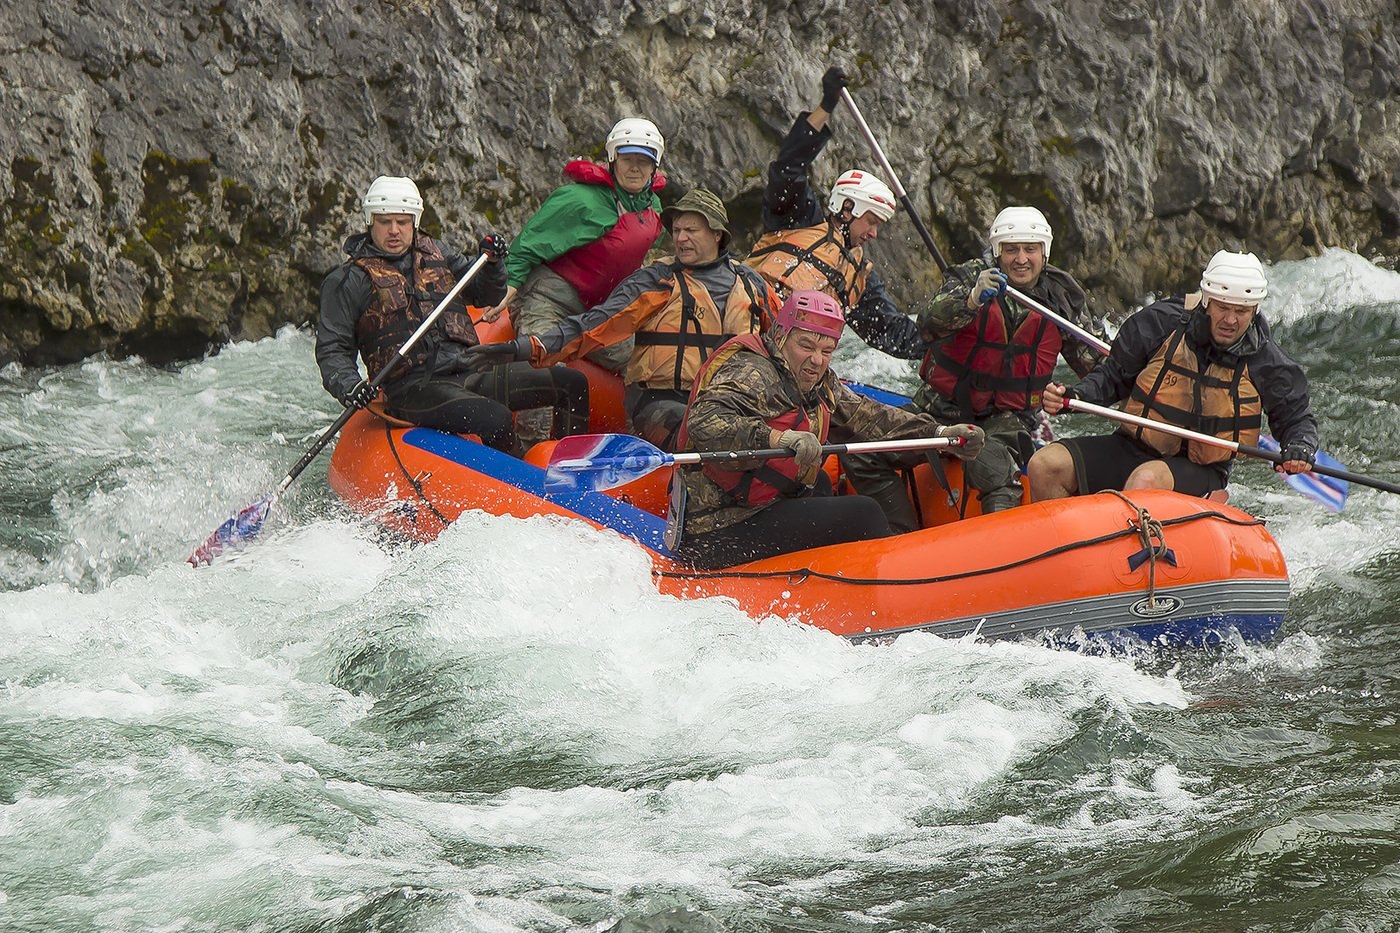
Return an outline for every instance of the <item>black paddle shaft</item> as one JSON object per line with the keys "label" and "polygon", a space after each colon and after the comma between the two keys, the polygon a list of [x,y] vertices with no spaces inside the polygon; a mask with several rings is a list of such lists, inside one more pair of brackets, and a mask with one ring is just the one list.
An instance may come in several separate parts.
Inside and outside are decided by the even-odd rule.
{"label": "black paddle shaft", "polygon": [[852,97],[848,89],[842,88],[841,95],[849,110],[905,209],[924,243],[942,273],[946,274],[949,264],[936,244],[930,232],[923,222],[892,166]]}
{"label": "black paddle shaft", "polygon": [[[877,442],[856,442],[848,444],[823,444],[820,449],[823,457],[835,454],[874,452],[878,450],[931,450],[963,446],[966,440],[961,437],[918,438],[899,441]],[[756,450],[689,452],[668,455],[671,463],[681,466],[712,462],[730,462],[748,459],[781,459],[795,456],[796,450],[789,448],[754,449]]]}
{"label": "black paddle shaft", "polygon": [[[1312,464],[1311,472],[1392,493],[1400,494],[1400,485],[1371,477],[1320,464]],[[1238,448],[1239,453],[1278,464],[1285,462],[1281,453],[1239,443]]]}
{"label": "black paddle shaft", "polygon": [[899,197],[916,229],[939,268],[940,272],[946,275],[949,268],[949,264],[937,246],[930,232],[921,219],[907,193],[900,192]]}

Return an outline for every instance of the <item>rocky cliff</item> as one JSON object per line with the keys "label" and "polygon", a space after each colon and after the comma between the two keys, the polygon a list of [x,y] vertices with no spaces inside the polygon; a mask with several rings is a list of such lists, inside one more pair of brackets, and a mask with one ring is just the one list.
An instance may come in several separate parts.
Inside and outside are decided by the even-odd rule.
{"label": "rocky cliff", "polygon": [[[414,175],[430,203],[426,227],[463,246],[488,227],[511,234],[558,181],[566,157],[600,154],[603,134],[618,115],[650,115],[668,136],[669,199],[695,183],[713,187],[729,200],[741,243],[753,240],[765,166],[796,113],[816,101],[819,75],[830,61],[848,65],[856,96],[923,217],[953,260],[973,254],[998,208],[1011,201],[1039,205],[1057,227],[1053,258],[1085,282],[1104,310],[1120,310],[1148,292],[1180,290],[1217,247],[1247,247],[1272,260],[1301,257],[1333,244],[1388,258],[1400,254],[1400,16],[1395,0],[1128,0],[1110,5],[1082,0],[691,0],[643,4],[622,0],[527,0],[506,4],[457,0],[169,0],[33,3],[4,0],[7,29],[0,41],[0,262],[0,361],[67,362],[101,350],[168,361],[314,317],[316,288],[357,220],[356,196],[377,173]],[[907,219],[891,223],[876,254],[903,300],[916,301],[939,281]],[[837,112],[835,141],[816,169],[823,185],[851,164],[874,164],[848,116]]]}

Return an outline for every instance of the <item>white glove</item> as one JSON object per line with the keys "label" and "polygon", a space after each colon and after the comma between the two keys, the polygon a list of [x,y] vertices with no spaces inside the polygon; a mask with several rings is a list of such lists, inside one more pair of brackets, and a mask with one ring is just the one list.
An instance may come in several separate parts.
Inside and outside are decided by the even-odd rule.
{"label": "white glove", "polygon": [[779,446],[795,451],[794,459],[798,469],[798,480],[809,485],[815,480],[817,471],[823,459],[820,441],[815,434],[805,431],[784,430],[778,438]]}
{"label": "white glove", "polygon": [[981,427],[970,424],[957,424],[939,427],[936,437],[960,437],[965,439],[964,444],[949,449],[960,459],[966,461],[975,460],[985,445],[985,432]]}

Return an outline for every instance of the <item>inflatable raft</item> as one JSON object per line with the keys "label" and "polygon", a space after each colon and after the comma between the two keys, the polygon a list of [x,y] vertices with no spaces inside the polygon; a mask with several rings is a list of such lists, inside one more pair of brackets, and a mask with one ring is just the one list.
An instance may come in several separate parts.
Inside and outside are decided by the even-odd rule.
{"label": "inflatable raft", "polygon": [[[1163,491],[1104,494],[1033,504],[988,516],[977,516],[974,503],[960,517],[948,492],[922,464],[912,475],[925,528],[905,535],[807,550],[717,571],[697,571],[673,560],[663,542],[669,468],[606,492],[546,493],[544,469],[554,442],[539,443],[522,461],[460,436],[396,423],[374,408],[356,414],[343,430],[330,462],[329,485],[350,507],[416,539],[431,540],[467,509],[480,509],[501,516],[557,515],[577,519],[634,539],[652,555],[655,582],[662,592],[686,598],[727,596],[756,619],[772,615],[804,622],[860,641],[919,630],[954,637],[974,632],[993,638],[1060,633],[1069,637],[1127,631],[1158,644],[1206,644],[1238,632],[1246,640],[1270,639],[1283,620],[1289,593],[1285,560],[1261,521],[1231,506]],[[600,369],[592,375],[596,410],[617,413]],[[960,471],[948,460],[949,488],[959,493]]]}

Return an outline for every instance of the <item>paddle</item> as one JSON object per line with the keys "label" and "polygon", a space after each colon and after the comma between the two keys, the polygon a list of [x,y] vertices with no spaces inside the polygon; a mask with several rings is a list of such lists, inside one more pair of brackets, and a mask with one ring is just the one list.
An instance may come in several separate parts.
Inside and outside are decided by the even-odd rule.
{"label": "paddle", "polygon": [[860,111],[848,89],[843,87],[840,92],[843,100],[866,140],[903,206],[942,273],[947,273],[949,264],[942,254],[920,217],[882,148]]}
{"label": "paddle", "polygon": [[[1163,422],[1147,419],[1117,410],[1070,398],[1065,400],[1065,407],[1070,410],[1088,413],[1124,423],[1172,435],[1180,438],[1226,449],[1275,464],[1284,462],[1283,456],[1278,451],[1244,444],[1196,432]],[[1400,485],[1320,464],[1314,464],[1311,471],[1327,476],[1393,493],[1400,493]]]}
{"label": "paddle", "polygon": [[[841,92],[844,101],[875,156],[941,272],[947,273],[949,266],[920,217],[883,150],[847,89],[842,87]],[[1057,325],[1106,355],[1110,345],[1054,312],[1037,301],[1009,286],[1005,289],[1009,295],[1026,306],[1038,312]]]}
{"label": "paddle", "polygon": [[[887,158],[883,150],[847,89],[842,87],[843,100],[873,152],[941,272],[947,273],[949,266],[922,221]],[[1008,286],[1005,291],[1015,300],[1045,317],[1059,327],[1105,355],[1111,350],[1109,344],[1014,287]],[[1346,498],[1346,490],[1329,485],[1323,486],[1296,479],[1307,474],[1291,474],[1285,478],[1291,487],[1335,511],[1339,511]],[[1340,462],[1320,450],[1317,457],[1327,464],[1335,464],[1340,468]],[[1272,437],[1263,434],[1260,443],[1277,445]],[[1314,472],[1323,473],[1315,465]]]}
{"label": "paddle", "polygon": [[[546,471],[545,488],[547,493],[607,490],[637,480],[665,466],[685,466],[709,463],[731,463],[751,459],[775,459],[794,456],[794,451],[786,448],[752,450],[668,453],[640,438],[622,434],[575,435],[559,441],[551,455]],[[962,446],[966,441],[960,437],[938,437],[822,445],[822,455],[934,449]]]}
{"label": "paddle", "polygon": [[[187,558],[187,563],[197,567],[210,562],[228,548],[245,544],[259,533],[271,509],[280,496],[317,456],[358,409],[346,408],[331,426],[324,431],[273,491],[226,520]],[[489,260],[489,254],[483,253],[475,260],[462,277],[400,348],[392,359],[369,383],[371,394],[375,393],[404,359],[411,349],[464,287]]]}

